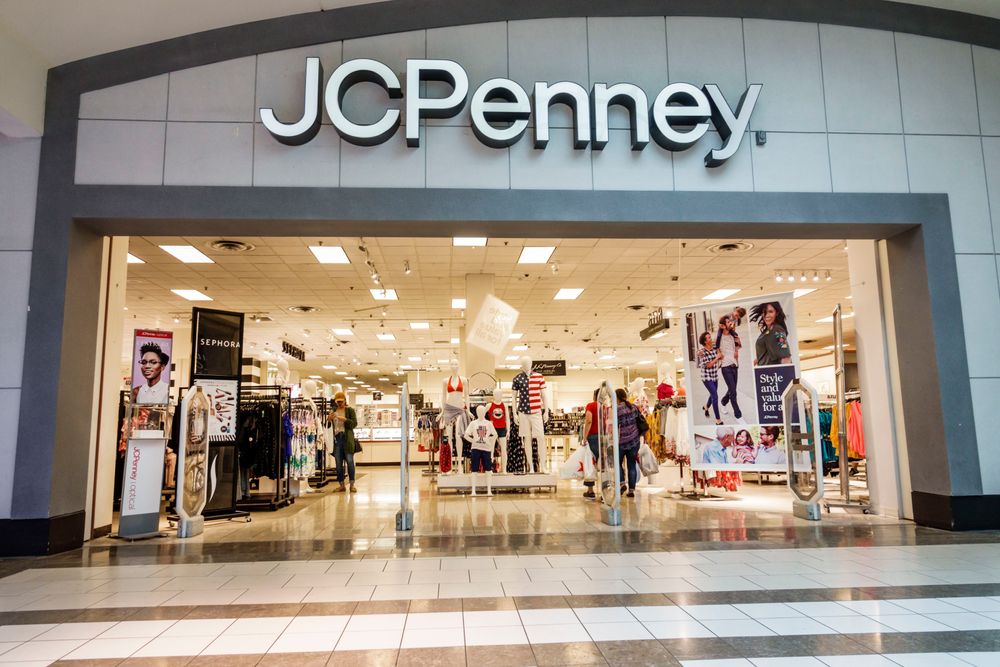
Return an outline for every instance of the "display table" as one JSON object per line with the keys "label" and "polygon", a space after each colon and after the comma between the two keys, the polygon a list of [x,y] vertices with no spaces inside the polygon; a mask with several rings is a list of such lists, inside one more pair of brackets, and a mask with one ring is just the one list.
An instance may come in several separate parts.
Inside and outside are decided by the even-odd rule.
{"label": "display table", "polygon": [[[556,475],[540,473],[526,474],[494,473],[492,477],[491,485],[494,492],[503,489],[516,489],[547,488],[555,491],[558,479]],[[450,490],[459,491],[471,491],[473,475],[469,473],[456,473],[454,474],[438,474],[437,479],[438,491]],[[474,476],[478,494],[480,490],[485,494],[486,486],[486,474],[479,473]]]}

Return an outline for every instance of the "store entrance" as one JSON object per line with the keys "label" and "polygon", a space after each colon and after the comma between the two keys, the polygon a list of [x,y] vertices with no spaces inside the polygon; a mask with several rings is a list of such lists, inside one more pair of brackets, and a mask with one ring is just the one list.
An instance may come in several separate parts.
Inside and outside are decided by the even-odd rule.
{"label": "store entrance", "polygon": [[[602,381],[624,390],[651,428],[644,438],[657,464],[624,483],[636,491],[623,505],[623,529],[664,532],[718,526],[739,529],[797,525],[781,466],[747,467],[786,445],[757,413],[758,391],[753,379],[764,323],[754,304],[785,303],[789,364],[820,393],[825,480],[830,497],[840,494],[839,454],[846,450],[852,496],[875,510],[873,515],[835,508],[824,520],[839,523],[893,522],[907,515],[905,459],[895,436],[893,413],[861,410],[870,394],[893,395],[884,358],[870,356],[885,346],[856,347],[887,338],[877,242],[811,239],[597,238],[132,236],[106,238],[104,372],[91,491],[92,535],[117,531],[128,444],[120,428],[145,381],[142,351],[158,333],[170,332],[170,401],[182,399],[198,366],[200,308],[242,315],[234,453],[218,465],[213,516],[203,541],[305,540],[391,537],[398,501],[401,429],[409,434],[416,535],[535,535],[585,532],[600,522],[596,501],[586,497],[589,481],[566,466],[583,442],[587,406]],[[496,296],[519,313],[511,338],[489,352],[468,339],[485,296]],[[848,437],[838,440],[831,411],[835,390],[832,314],[837,305],[844,311],[845,377],[851,400]],[[525,444],[533,420],[519,420],[522,366],[528,357],[544,383],[527,401],[539,400],[540,437]],[[490,442],[490,476],[462,435],[480,406],[500,438]],[[351,429],[358,451],[346,457],[336,400],[341,394],[356,420]],[[169,530],[174,469],[170,450],[163,477],[161,529]],[[708,461],[702,447],[717,440],[727,445],[723,460]],[[400,389],[405,381],[411,395],[407,420],[401,423]],[[701,348],[717,350],[718,368],[703,367]],[[251,522],[234,520],[228,509],[251,513]],[[743,379],[721,366],[727,354]]]}

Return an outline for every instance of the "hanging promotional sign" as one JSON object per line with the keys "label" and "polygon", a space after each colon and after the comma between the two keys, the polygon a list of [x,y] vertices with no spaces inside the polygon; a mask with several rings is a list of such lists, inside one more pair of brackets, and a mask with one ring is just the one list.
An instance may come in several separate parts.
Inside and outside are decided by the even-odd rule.
{"label": "hanging promotional sign", "polygon": [[[318,57],[306,57],[303,111],[298,119],[279,120],[270,106],[258,109],[262,124],[275,140],[294,147],[310,142],[320,131],[324,108],[341,139],[358,146],[374,146],[388,141],[403,124],[407,146],[419,148],[421,119],[455,117],[468,105],[473,135],[486,146],[501,149],[517,144],[532,124],[534,148],[544,150],[550,139],[549,108],[554,104],[565,104],[573,111],[574,149],[603,150],[609,141],[609,108],[614,105],[628,111],[632,150],[641,151],[652,141],[668,151],[682,151],[692,147],[714,127],[723,144],[704,155],[705,167],[713,168],[721,166],[738,151],[763,85],[750,84],[732,109],[717,84],[667,83],[651,100],[642,88],[632,83],[595,83],[590,91],[574,81],[534,82],[530,94],[518,83],[508,78],[490,78],[470,94],[469,75],[456,61],[435,59],[407,59],[405,70],[405,91],[395,70],[378,61],[364,58],[351,60],[336,68],[325,85],[322,65]],[[345,116],[342,103],[349,89],[359,83],[372,83],[384,89],[389,99],[405,98],[403,110],[386,107],[380,119],[372,124],[357,124]],[[445,97],[425,97],[428,81],[443,82],[452,88]]]}
{"label": "hanging promotional sign", "polygon": [[[784,390],[799,374],[798,344],[794,316],[794,298],[791,292],[682,308],[685,326],[684,360],[688,389],[688,416],[692,470],[732,470],[785,472],[788,460],[782,400]],[[791,423],[798,423],[798,410],[791,415]]]}
{"label": "hanging promotional sign", "polygon": [[241,370],[241,361],[243,338],[244,314],[200,308],[192,308],[192,379],[204,377],[239,379]]}
{"label": "hanging promotional sign", "polygon": [[566,376],[566,360],[536,360],[532,362],[532,371],[539,373],[544,376],[556,377]]}
{"label": "hanging promotional sign", "polygon": [[172,332],[164,331],[135,329],[134,333],[132,375],[131,373],[132,403],[139,405],[166,405],[169,401],[170,375],[171,377]]}
{"label": "hanging promotional sign", "polygon": [[511,306],[498,298],[491,294],[486,296],[466,339],[466,343],[480,348],[495,355],[500,354],[510,339],[511,334],[519,316],[519,312]]}

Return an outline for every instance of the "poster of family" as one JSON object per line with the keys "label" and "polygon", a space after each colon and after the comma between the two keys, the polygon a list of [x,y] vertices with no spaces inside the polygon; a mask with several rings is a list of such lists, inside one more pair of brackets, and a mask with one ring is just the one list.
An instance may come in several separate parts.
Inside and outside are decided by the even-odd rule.
{"label": "poster of family", "polygon": [[[794,298],[791,292],[684,308],[684,357],[688,402],[688,422],[691,441],[691,467],[698,470],[787,471],[787,456],[782,399],[783,392],[799,373],[798,344],[794,319]],[[797,408],[791,422],[797,423]]]}

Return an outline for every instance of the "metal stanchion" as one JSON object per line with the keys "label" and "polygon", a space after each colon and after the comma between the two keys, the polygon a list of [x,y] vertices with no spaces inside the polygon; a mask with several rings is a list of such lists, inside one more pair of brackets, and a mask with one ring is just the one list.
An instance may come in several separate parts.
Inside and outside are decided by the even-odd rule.
{"label": "metal stanchion", "polygon": [[617,415],[617,400],[614,389],[608,381],[603,381],[597,397],[599,453],[598,464],[598,477],[601,496],[601,515],[603,523],[612,526],[622,525],[621,506],[621,469],[619,453],[619,433]]}
{"label": "metal stanchion", "polygon": [[409,531],[413,529],[413,513],[409,503],[409,462],[409,405],[408,384],[404,383],[401,390],[400,399],[401,450],[400,461],[400,508],[396,515],[396,531]]}
{"label": "metal stanchion", "polygon": [[824,493],[820,429],[819,424],[818,397],[814,388],[801,378],[797,378],[786,387],[782,397],[784,420],[784,431],[787,451],[788,485],[795,497],[793,501],[793,515],[800,518],[817,521],[821,518],[820,501]]}

